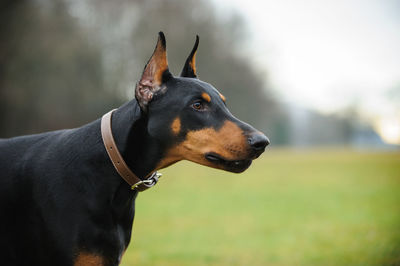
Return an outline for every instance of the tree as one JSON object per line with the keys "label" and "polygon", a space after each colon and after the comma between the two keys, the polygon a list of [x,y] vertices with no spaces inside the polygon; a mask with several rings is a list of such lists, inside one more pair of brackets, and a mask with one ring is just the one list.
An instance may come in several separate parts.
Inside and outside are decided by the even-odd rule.
{"label": "tree", "polygon": [[65,1],[61,0],[53,1],[8,0],[9,5],[1,11],[6,14],[0,21],[2,25],[0,33],[1,52],[0,85],[1,99],[0,136],[8,136],[61,128],[77,126],[96,118],[106,111],[133,97],[135,84],[153,50],[158,31],[162,30],[166,33],[170,67],[173,73],[178,75],[192,47],[196,34],[200,35],[200,44],[197,59],[199,77],[203,80],[211,83],[226,96],[228,106],[235,115],[263,130],[271,128],[272,116],[278,110],[275,102],[264,87],[262,75],[241,52],[247,32],[240,17],[236,14],[228,14],[222,19],[217,16],[210,2],[189,0],[184,4],[176,0],[157,1],[127,0],[116,2],[103,0]]}
{"label": "tree", "polygon": [[31,133],[67,127],[73,127],[87,122],[97,116],[104,110],[104,106],[108,106],[116,99],[113,95],[104,90],[102,76],[101,55],[99,50],[87,40],[85,33],[74,21],[67,11],[63,1],[43,3],[19,0],[7,5],[0,11],[6,16],[2,16],[0,36],[1,49],[0,90],[1,94],[0,103],[2,110],[0,114],[0,136],[7,136]]}

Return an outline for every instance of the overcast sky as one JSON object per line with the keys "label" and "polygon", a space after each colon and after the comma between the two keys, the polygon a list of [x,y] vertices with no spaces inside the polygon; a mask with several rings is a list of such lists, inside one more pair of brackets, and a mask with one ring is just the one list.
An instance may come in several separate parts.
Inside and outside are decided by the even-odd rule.
{"label": "overcast sky", "polygon": [[251,32],[250,49],[256,62],[269,73],[268,81],[281,96],[282,100],[325,112],[334,112],[350,106],[356,106],[364,116],[380,127],[380,123],[398,124],[397,135],[400,137],[400,1],[394,0],[284,0],[278,1],[266,0],[260,1],[238,0],[214,0],[222,13],[228,7],[235,9],[244,16]]}

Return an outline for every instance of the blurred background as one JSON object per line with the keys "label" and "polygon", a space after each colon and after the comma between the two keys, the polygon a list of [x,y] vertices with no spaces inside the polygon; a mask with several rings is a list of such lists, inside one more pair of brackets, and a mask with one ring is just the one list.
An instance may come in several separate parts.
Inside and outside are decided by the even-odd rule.
{"label": "blurred background", "polygon": [[175,74],[179,73],[198,33],[200,37],[197,66],[200,79],[211,83],[225,95],[232,113],[266,133],[272,142],[271,148],[243,175],[234,175],[187,163],[181,163],[166,170],[167,176],[160,186],[142,196],[138,202],[138,217],[135,222],[133,242],[125,256],[124,265],[400,265],[400,4],[399,0],[301,1],[189,0],[185,1],[125,0],[3,0],[0,4],[0,138],[78,126],[91,121],[134,97],[134,86],[154,48],[159,30],[166,34],[170,70]]}

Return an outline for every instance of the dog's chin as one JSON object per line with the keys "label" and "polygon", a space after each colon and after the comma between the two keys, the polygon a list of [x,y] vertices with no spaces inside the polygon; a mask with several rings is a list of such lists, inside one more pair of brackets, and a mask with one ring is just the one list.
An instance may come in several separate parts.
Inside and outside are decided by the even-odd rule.
{"label": "dog's chin", "polygon": [[211,152],[205,154],[205,158],[208,162],[212,164],[212,167],[225,170],[230,172],[239,173],[240,173],[248,169],[252,162],[252,161],[253,160],[249,159],[229,160],[215,153]]}

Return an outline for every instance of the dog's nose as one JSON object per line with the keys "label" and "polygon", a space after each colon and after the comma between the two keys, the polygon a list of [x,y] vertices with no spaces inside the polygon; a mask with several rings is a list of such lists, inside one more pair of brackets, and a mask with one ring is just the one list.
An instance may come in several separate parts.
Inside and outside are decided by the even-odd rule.
{"label": "dog's nose", "polygon": [[266,146],[270,144],[270,142],[268,138],[263,134],[259,133],[251,135],[248,139],[248,141],[253,150],[258,151],[263,151],[266,147]]}

